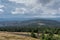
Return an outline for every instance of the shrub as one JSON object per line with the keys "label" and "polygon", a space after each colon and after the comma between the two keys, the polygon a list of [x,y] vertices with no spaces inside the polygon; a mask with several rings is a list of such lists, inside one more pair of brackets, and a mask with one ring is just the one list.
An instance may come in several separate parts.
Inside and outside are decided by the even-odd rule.
{"label": "shrub", "polygon": [[46,31],[42,32],[42,37],[41,35],[42,39],[43,40],[45,40],[45,32]]}
{"label": "shrub", "polygon": [[36,38],[37,38],[34,32],[32,30],[31,35],[31,37]]}

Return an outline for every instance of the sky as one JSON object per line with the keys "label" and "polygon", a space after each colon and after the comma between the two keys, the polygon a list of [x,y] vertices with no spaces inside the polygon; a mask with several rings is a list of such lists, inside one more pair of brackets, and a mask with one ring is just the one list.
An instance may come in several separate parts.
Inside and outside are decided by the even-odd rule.
{"label": "sky", "polygon": [[60,0],[0,0],[0,18],[60,18]]}

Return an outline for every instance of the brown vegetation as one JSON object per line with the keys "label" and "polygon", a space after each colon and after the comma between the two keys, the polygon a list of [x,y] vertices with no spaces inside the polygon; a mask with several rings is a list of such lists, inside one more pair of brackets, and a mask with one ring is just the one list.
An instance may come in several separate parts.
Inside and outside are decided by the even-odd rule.
{"label": "brown vegetation", "polygon": [[38,40],[40,39],[33,38],[30,36],[28,35],[31,33],[21,32],[0,32],[0,40]]}

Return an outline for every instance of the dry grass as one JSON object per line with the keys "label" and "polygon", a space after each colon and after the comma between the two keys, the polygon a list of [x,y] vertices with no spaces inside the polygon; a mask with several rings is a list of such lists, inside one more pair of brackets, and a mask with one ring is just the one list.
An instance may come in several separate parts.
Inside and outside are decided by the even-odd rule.
{"label": "dry grass", "polygon": [[[28,33],[26,32],[0,32],[0,40],[40,40],[42,38],[38,39],[34,38],[31,37],[29,31]],[[59,37],[60,39],[60,36],[55,34],[54,33],[55,37]],[[46,33],[45,35],[47,35]],[[40,35],[41,35],[41,34],[40,33]]]}
{"label": "dry grass", "polygon": [[40,39],[33,38],[29,36],[29,33],[23,32],[0,32],[0,40],[38,40]]}

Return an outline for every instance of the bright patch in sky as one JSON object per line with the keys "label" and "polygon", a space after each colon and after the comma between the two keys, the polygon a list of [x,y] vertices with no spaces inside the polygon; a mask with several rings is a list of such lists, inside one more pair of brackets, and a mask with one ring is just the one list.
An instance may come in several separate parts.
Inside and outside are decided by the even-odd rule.
{"label": "bright patch in sky", "polygon": [[3,12],[5,11],[1,8],[4,8],[4,5],[0,5],[0,14]]}
{"label": "bright patch in sky", "polygon": [[23,17],[28,18],[37,18],[35,17],[40,18],[55,18],[60,17],[60,0],[0,0],[0,15],[4,15],[5,16],[0,16],[0,18],[4,17],[5,18],[10,17],[8,18],[12,17],[10,18],[15,17],[20,17],[25,18]]}
{"label": "bright patch in sky", "polygon": [[28,11],[24,8],[16,8],[15,11],[12,11],[12,14],[23,14],[27,12]]}

